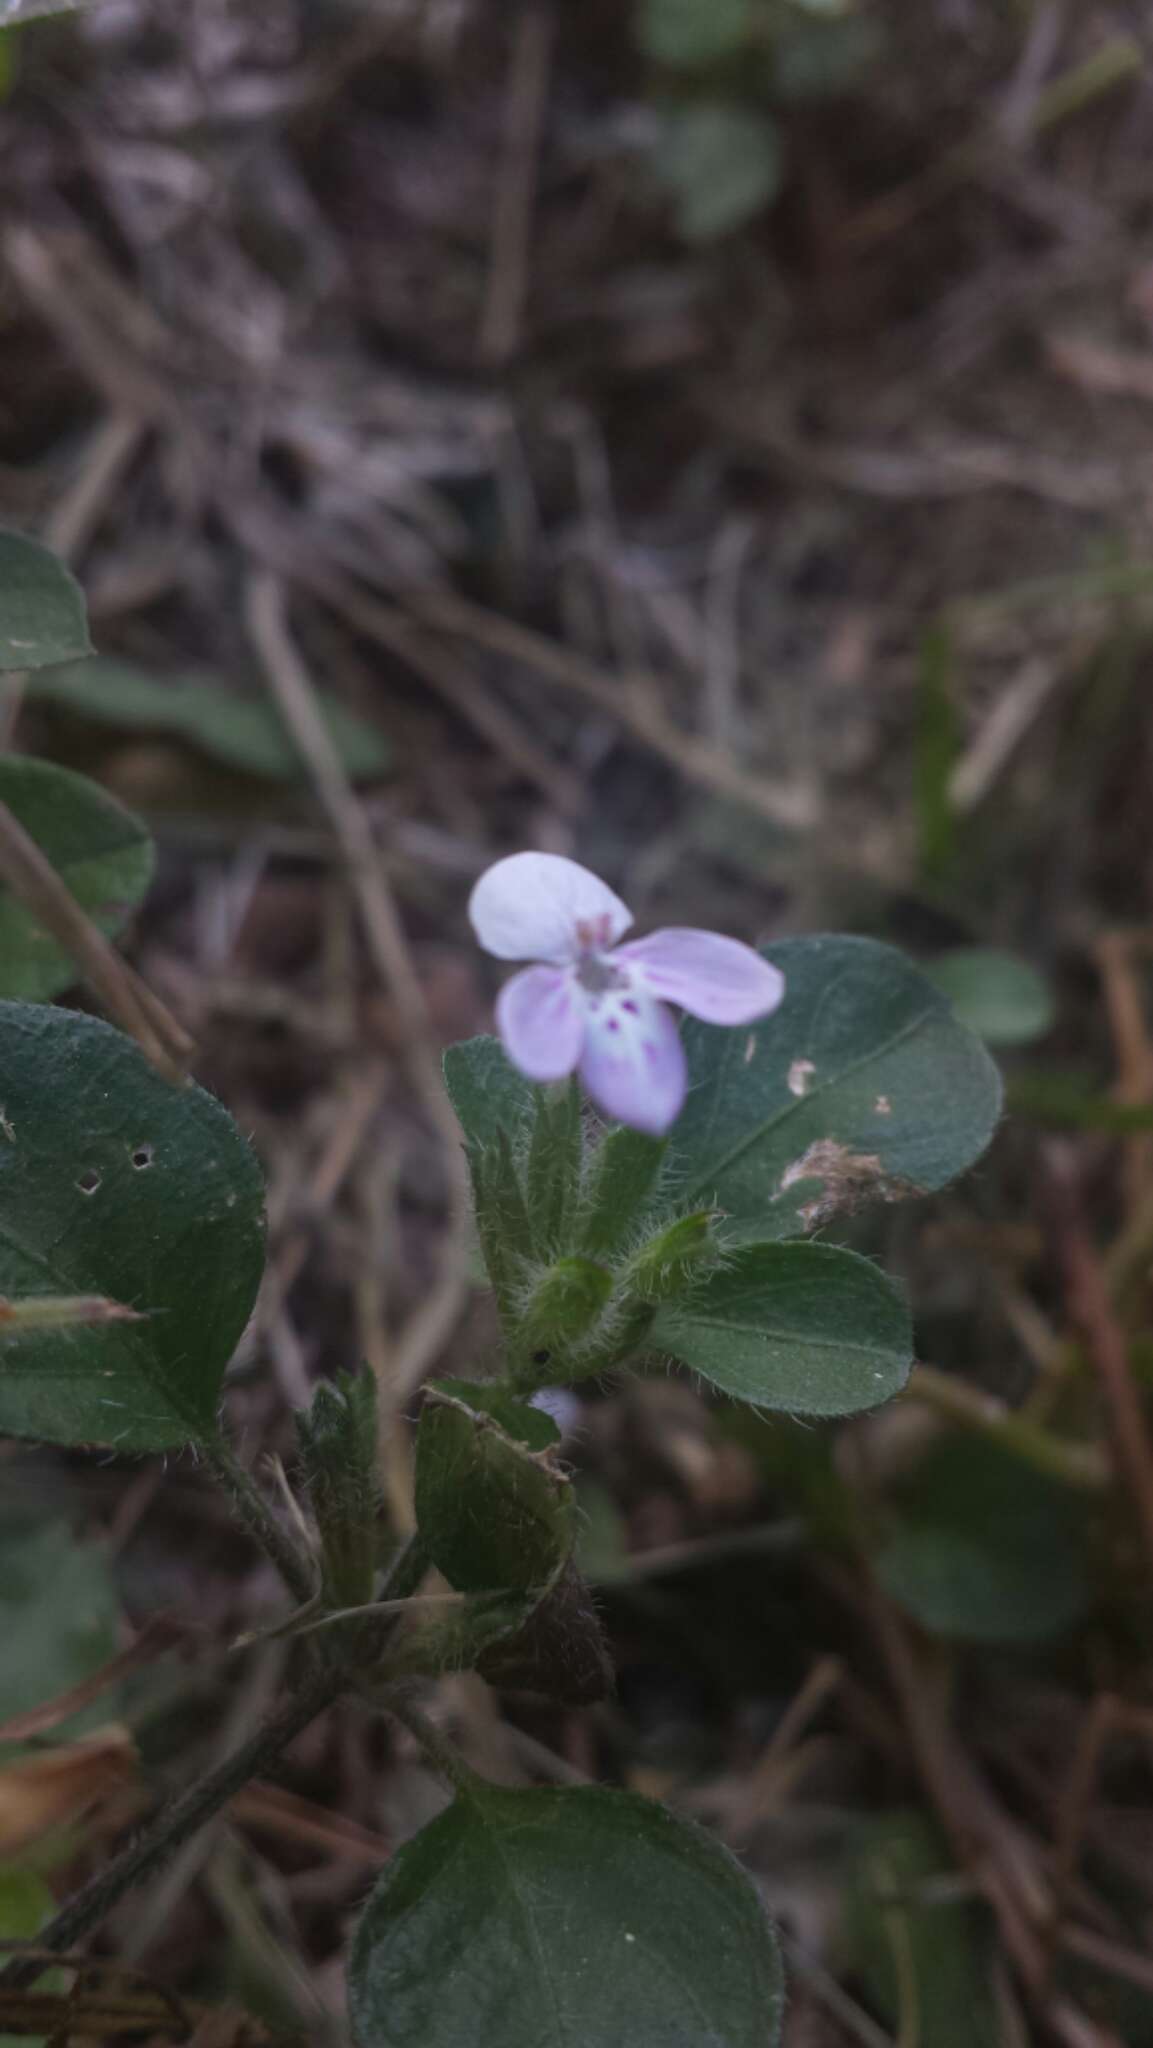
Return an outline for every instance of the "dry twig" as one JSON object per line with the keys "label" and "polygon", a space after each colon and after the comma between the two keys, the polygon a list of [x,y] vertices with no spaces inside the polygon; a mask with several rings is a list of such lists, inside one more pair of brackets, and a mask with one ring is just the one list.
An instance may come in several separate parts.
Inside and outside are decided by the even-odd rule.
{"label": "dry twig", "polygon": [[168,1080],[183,1084],[194,1048],[193,1041],[163,1003],[119,955],[89,917],[8,806],[0,802],[0,876],[16,898],[67,954],[118,1025],[137,1041],[152,1064]]}
{"label": "dry twig", "polygon": [[467,1287],[466,1248],[468,1193],[464,1155],[457,1123],[446,1094],[430,1036],[427,1009],[396,906],[366,816],[348,780],[318,706],[315,691],[288,627],[284,585],[274,573],[262,569],[250,576],[247,603],[248,627],[267,676],[345,856],[373,962],[397,1009],[405,1037],[404,1056],[413,1082],[442,1145],[449,1199],[449,1216],[438,1283],[398,1336],[387,1390],[389,1417],[395,1413],[439,1351],[456,1321]]}

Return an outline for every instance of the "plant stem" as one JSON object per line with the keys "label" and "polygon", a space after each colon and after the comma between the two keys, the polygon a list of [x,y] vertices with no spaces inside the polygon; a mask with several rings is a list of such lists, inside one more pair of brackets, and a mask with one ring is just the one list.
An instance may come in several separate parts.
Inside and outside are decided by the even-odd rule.
{"label": "plant stem", "polygon": [[377,1704],[402,1723],[415,1738],[426,1758],[447,1780],[456,1793],[467,1793],[484,1784],[451,1742],[441,1732],[417,1704],[411,1688],[384,1689],[372,1696]]}
{"label": "plant stem", "polygon": [[906,1396],[987,1437],[1024,1462],[1068,1484],[1092,1492],[1109,1486],[1109,1466],[1096,1446],[1055,1436],[1005,1403],[962,1380],[919,1362],[906,1389]]}
{"label": "plant stem", "polygon": [[204,1459],[219,1481],[238,1520],[275,1565],[294,1599],[301,1605],[307,1605],[315,1597],[316,1587],[308,1562],[276,1518],[270,1506],[221,1435],[203,1440],[200,1447]]}
{"label": "plant stem", "polygon": [[[76,1892],[37,1936],[37,1950],[68,1951],[90,1933],[134,1886],[155,1873],[195,1831],[222,1809],[239,1790],[273,1763],[293,1739],[349,1686],[347,1674],[337,1666],[311,1673],[280,1713],[236,1752],[161,1810],[107,1866]],[[5,1991],[30,1983],[42,1972],[41,1962],[17,1961],[0,1975],[0,1987]]]}

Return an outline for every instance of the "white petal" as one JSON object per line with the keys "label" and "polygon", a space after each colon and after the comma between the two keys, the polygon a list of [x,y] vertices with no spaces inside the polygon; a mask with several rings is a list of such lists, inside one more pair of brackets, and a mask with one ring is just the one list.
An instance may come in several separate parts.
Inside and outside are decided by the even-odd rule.
{"label": "white petal", "polygon": [[584,1004],[571,971],[536,965],[514,974],[501,990],[496,1003],[496,1021],[501,1041],[510,1060],[528,1079],[541,1083],[559,1080],[572,1073],[577,1064],[583,1043],[586,1020]]}
{"label": "white petal", "polygon": [[686,1060],[677,1024],[668,1008],[634,985],[587,998],[584,1049],[578,1071],[594,1104],[608,1117],[653,1136],[662,1136],[670,1127],[683,1105],[687,1082]]}
{"label": "white petal", "polygon": [[469,915],[480,946],[499,959],[567,962],[584,950],[605,951],[628,929],[633,920],[626,906],[600,879],[574,861],[549,853],[523,852],[499,860],[478,879],[470,898]]}

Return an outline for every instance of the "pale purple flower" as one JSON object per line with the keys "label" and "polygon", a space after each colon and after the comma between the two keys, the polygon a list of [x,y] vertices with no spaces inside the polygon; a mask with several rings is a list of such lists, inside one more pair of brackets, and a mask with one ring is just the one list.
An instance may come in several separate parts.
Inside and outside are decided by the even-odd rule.
{"label": "pale purple flower", "polygon": [[653,1136],[664,1135],[682,1108],[688,1079],[680,1033],[667,1001],[711,1024],[746,1025],[776,1009],[784,992],[783,976],[750,947],[719,934],[688,928],[668,928],[622,946],[615,944],[634,922],[626,906],[598,877],[568,858],[525,851],[500,860],[479,877],[468,910],[481,947],[499,959],[538,961],[511,978],[498,996],[495,1021],[507,1055],[520,1071],[536,1083],[556,1082],[577,1070],[591,1099],[606,1116]]}

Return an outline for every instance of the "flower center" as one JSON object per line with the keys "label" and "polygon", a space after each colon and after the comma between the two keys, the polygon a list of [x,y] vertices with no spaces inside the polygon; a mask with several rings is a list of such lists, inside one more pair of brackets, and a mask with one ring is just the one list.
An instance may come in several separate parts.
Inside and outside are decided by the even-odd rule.
{"label": "flower center", "polygon": [[626,987],[628,983],[627,973],[596,952],[588,951],[582,954],[575,970],[575,975],[579,986],[590,994],[599,996],[614,988]]}

